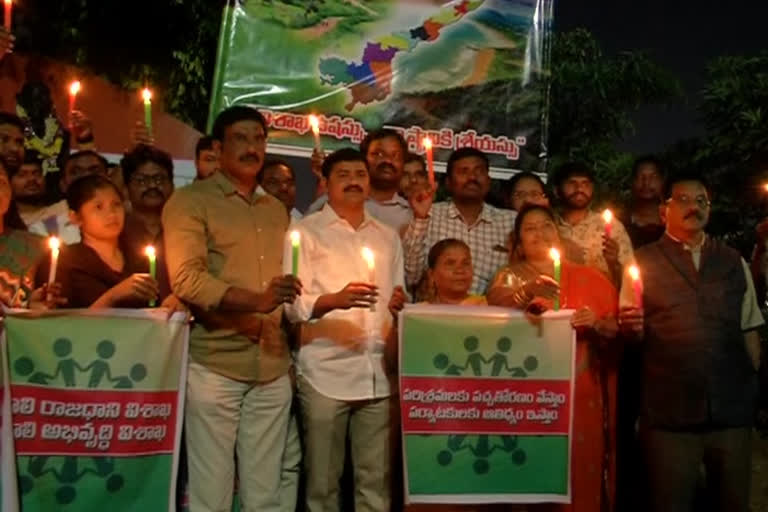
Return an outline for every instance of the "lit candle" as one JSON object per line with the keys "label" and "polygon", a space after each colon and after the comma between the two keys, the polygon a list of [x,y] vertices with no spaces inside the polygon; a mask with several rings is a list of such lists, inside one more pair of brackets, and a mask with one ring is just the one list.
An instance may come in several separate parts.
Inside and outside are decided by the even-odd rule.
{"label": "lit candle", "polygon": [[59,256],[60,248],[60,242],[59,238],[53,236],[48,239],[48,244],[51,251],[51,263],[49,272],[48,283],[49,286],[55,282],[57,269],[57,265]]}
{"label": "lit candle", "polygon": [[[554,279],[560,286],[561,278],[561,263],[560,254],[558,250],[554,248],[551,248],[549,253],[550,257],[553,261],[554,267],[554,273],[553,271]],[[554,311],[559,311],[560,307],[560,299],[559,294],[554,300],[553,307]]]}
{"label": "lit candle", "polygon": [[[376,280],[375,267],[375,259],[373,251],[367,247],[363,247],[362,252],[362,256],[366,263],[368,268],[369,273],[368,280],[371,285],[375,285]],[[375,312],[375,304],[372,304],[370,310]]]}
{"label": "lit candle", "polygon": [[[156,279],[156,250],[154,246],[148,245],[145,249],[145,253],[148,259],[149,263],[149,271],[151,279]],[[156,306],[156,300],[152,299],[149,303],[150,308]]]}
{"label": "lit candle", "polygon": [[602,216],[605,223],[605,234],[606,238],[611,238],[612,228],[613,214],[610,209],[603,210]]}
{"label": "lit candle", "polygon": [[12,0],[4,0],[4,26],[7,32],[11,33],[11,27],[12,5]]}
{"label": "lit candle", "polygon": [[309,122],[314,138],[314,147],[318,152],[322,151],[321,141],[320,138],[319,119],[316,115],[312,114],[309,117]]}
{"label": "lit candle", "polygon": [[142,96],[144,104],[144,108],[145,124],[147,130],[150,137],[152,136],[152,112],[151,105],[152,93],[149,88],[144,88],[142,92]]}
{"label": "lit candle", "polygon": [[76,98],[81,88],[81,83],[77,79],[70,84],[69,89],[69,107],[70,125],[72,124],[71,117],[76,105]]}
{"label": "lit candle", "polygon": [[433,146],[432,141],[430,137],[425,137],[423,140],[423,145],[425,149],[427,164],[428,175],[429,181],[431,188],[434,188],[435,182],[434,162],[433,157]]}
{"label": "lit candle", "polygon": [[768,183],[767,183],[763,185],[763,187],[764,191],[768,192]]}
{"label": "lit candle", "polygon": [[634,265],[632,265],[628,268],[628,272],[632,280],[634,294],[635,304],[636,308],[642,309],[643,300],[642,283],[640,279],[640,275],[638,267]]}
{"label": "lit candle", "polygon": [[292,248],[292,275],[297,278],[298,272],[299,260],[300,238],[300,233],[294,230],[290,233],[290,237]]}

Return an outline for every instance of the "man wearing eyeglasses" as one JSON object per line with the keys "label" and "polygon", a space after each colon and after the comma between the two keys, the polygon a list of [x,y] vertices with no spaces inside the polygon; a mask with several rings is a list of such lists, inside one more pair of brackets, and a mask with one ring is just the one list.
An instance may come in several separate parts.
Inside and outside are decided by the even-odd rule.
{"label": "man wearing eyeglasses", "polygon": [[173,180],[173,162],[169,154],[153,146],[139,144],[123,157],[120,165],[132,208],[131,213],[126,216],[125,224],[121,238],[124,250],[132,252],[135,256],[135,261],[145,261],[144,250],[149,244],[155,247],[158,260],[157,277],[161,300],[171,293],[165,259],[161,216],[163,208],[174,189]]}
{"label": "man wearing eyeglasses", "polygon": [[716,511],[743,512],[748,511],[751,464],[751,432],[757,388],[756,373],[759,363],[759,337],[756,330],[763,322],[749,269],[739,253],[704,233],[710,215],[710,199],[705,182],[694,173],[673,177],[667,186],[661,211],[667,231],[660,240],[637,250],[636,257],[644,283],[642,308],[623,306],[619,324],[645,333],[643,341],[643,401],[641,413],[641,427],[650,488],[651,509],[668,512],[689,511],[702,463],[706,469],[706,486],[711,489]]}

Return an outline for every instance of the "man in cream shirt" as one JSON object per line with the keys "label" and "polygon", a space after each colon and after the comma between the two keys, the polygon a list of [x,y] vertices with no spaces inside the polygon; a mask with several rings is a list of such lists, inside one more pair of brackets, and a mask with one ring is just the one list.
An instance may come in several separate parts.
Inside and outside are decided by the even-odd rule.
{"label": "man in cream shirt", "polygon": [[[298,276],[304,287],[302,295],[284,311],[292,322],[303,322],[298,361],[298,389],[306,447],[305,464],[307,471],[307,511],[312,512],[337,511],[339,500],[339,481],[344,465],[346,437],[349,433],[355,485],[355,509],[359,511],[384,511],[390,509],[390,374],[385,356],[393,341],[393,313],[404,301],[404,270],[402,249],[397,232],[371,216],[363,206],[370,187],[366,162],[360,152],[345,148],[332,154],[323,162],[323,175],[328,187],[328,202],[322,210],[293,225],[301,237]],[[363,255],[364,247],[373,253],[376,268],[371,271]],[[290,243],[287,239],[283,270],[291,270]]]}

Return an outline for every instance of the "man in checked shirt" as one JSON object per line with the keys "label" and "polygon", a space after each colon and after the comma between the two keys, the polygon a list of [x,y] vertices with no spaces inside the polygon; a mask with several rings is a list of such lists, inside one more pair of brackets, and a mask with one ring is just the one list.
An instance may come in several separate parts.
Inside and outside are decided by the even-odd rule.
{"label": "man in checked shirt", "polygon": [[496,271],[508,261],[506,242],[512,230],[516,212],[498,209],[484,202],[491,185],[488,157],[476,148],[467,147],[456,150],[448,160],[446,186],[451,196],[450,200],[433,204],[433,193],[413,194],[410,200],[413,218],[407,227],[402,240],[404,249],[406,281],[409,286],[414,286],[419,282],[426,267],[426,259],[430,248],[440,240],[451,238],[462,240],[471,248],[474,276],[470,294],[484,294]]}

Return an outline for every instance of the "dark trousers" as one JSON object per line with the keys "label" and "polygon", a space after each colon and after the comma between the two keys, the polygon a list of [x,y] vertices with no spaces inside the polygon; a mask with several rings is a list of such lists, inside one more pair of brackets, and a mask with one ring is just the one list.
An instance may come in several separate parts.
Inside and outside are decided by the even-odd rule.
{"label": "dark trousers", "polygon": [[645,429],[643,436],[648,474],[650,510],[660,512],[690,512],[696,491],[702,463],[705,470],[705,492],[709,499],[710,510],[725,512],[747,512],[749,508],[749,499],[751,468],[751,428],[744,427],[693,432],[674,432],[655,429]]}

